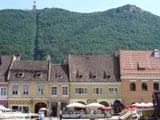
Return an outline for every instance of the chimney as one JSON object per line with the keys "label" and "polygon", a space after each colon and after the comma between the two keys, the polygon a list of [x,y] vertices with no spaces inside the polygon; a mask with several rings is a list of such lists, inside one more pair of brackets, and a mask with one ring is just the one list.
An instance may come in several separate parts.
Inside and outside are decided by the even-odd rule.
{"label": "chimney", "polygon": [[65,59],[63,59],[63,64],[68,64],[68,61]]}
{"label": "chimney", "polygon": [[153,54],[153,55],[155,58],[159,58],[159,50],[158,49],[154,49]]}
{"label": "chimney", "polygon": [[51,61],[51,56],[48,54],[46,57],[47,62],[48,61]]}
{"label": "chimney", "polygon": [[16,61],[20,61],[21,57],[21,55],[19,54],[14,55],[16,56]]}
{"label": "chimney", "polygon": [[115,51],[114,56],[117,57],[119,56],[119,51]]}

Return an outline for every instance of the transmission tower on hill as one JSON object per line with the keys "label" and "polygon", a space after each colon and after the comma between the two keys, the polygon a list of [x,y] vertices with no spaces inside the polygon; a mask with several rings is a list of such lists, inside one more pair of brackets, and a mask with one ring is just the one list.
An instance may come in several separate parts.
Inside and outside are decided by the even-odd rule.
{"label": "transmission tower on hill", "polygon": [[33,12],[36,12],[36,1],[34,0],[33,5],[33,9],[32,7]]}

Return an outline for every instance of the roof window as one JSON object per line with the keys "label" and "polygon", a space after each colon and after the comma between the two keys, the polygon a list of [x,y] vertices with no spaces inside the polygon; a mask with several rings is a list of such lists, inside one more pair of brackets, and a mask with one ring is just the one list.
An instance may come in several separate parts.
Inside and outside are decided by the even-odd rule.
{"label": "roof window", "polygon": [[96,78],[96,74],[94,72],[90,72],[89,78],[91,79],[95,79]]}
{"label": "roof window", "polygon": [[24,76],[24,72],[19,71],[18,73],[17,71],[16,77],[20,77],[19,78]]}
{"label": "roof window", "polygon": [[62,78],[62,73],[56,73],[56,79],[58,79]]}
{"label": "roof window", "polygon": [[77,71],[76,78],[82,78],[83,76],[81,72]]}
{"label": "roof window", "polygon": [[154,58],[159,58],[159,50],[158,49],[154,49],[153,54]]}
{"label": "roof window", "polygon": [[137,65],[137,69],[140,70],[145,70],[146,66],[146,63],[141,61],[138,61]]}
{"label": "roof window", "polygon": [[36,78],[40,78],[42,76],[42,72],[36,72],[35,75]]}
{"label": "roof window", "polygon": [[111,75],[107,75],[105,71],[103,77],[105,79],[110,79],[111,77]]}

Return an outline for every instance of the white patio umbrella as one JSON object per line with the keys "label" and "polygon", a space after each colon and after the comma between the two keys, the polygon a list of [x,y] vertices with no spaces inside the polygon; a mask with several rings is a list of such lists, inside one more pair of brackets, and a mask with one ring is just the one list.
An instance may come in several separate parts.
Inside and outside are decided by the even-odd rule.
{"label": "white patio umbrella", "polygon": [[113,109],[114,108],[107,106],[103,106],[105,107],[101,107],[100,109],[105,111]]}
{"label": "white patio umbrella", "polygon": [[68,108],[85,108],[85,105],[81,103],[71,103],[66,106]]}
{"label": "white patio umbrella", "polygon": [[136,108],[142,105],[139,104],[141,103],[135,103],[129,106],[131,108]]}
{"label": "white patio umbrella", "polygon": [[1,105],[0,106],[0,110],[6,110],[7,108]]}
{"label": "white patio umbrella", "polygon": [[153,107],[154,107],[153,103],[147,103],[148,106]]}
{"label": "white patio umbrella", "polygon": [[49,109],[42,107],[44,108],[40,108],[41,111],[47,111]]}
{"label": "white patio umbrella", "polygon": [[105,106],[99,103],[90,103],[86,105],[86,108],[91,108],[89,109],[96,108],[100,108],[105,107]]}
{"label": "white patio umbrella", "polygon": [[44,111],[48,112],[50,110],[44,107],[43,107],[39,109],[39,112],[46,112]]}
{"label": "white patio umbrella", "polygon": [[155,107],[153,105],[153,103],[145,103],[141,102],[143,103],[136,103],[129,106],[131,108],[135,108],[142,109],[151,108]]}

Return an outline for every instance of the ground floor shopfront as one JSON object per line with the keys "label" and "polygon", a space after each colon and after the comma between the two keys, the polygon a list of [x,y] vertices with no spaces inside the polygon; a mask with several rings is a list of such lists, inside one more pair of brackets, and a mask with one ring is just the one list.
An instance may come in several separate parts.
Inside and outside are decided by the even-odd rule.
{"label": "ground floor shopfront", "polygon": [[47,108],[48,108],[49,103],[48,102],[47,100],[36,100],[30,99],[32,100],[8,100],[8,107],[15,111],[20,111],[26,113],[27,112],[38,113],[40,108],[44,107]]}
{"label": "ground floor shopfront", "polygon": [[48,106],[50,106],[50,110],[51,110],[50,116],[57,117],[59,117],[60,116],[60,112],[63,111],[68,103],[68,101],[67,100],[63,100],[59,101],[53,100],[55,101],[50,101],[50,105]]}
{"label": "ground floor shopfront", "polygon": [[60,116],[60,111],[63,110],[68,103],[68,101],[64,101],[63,99],[63,101],[45,100],[36,100],[32,99],[30,100],[8,100],[8,108],[10,108],[14,111],[20,111],[26,113],[30,112],[33,113],[39,113],[40,108],[46,108],[49,110],[47,111],[46,111],[45,115],[49,116],[53,116],[58,117]]}
{"label": "ground floor shopfront", "polygon": [[114,112],[116,113],[121,112],[122,108],[123,110],[123,105],[121,101],[122,100],[113,100],[109,99],[111,100],[101,99],[71,99],[70,101],[66,100],[47,100],[49,99],[43,100],[44,99],[40,100],[32,99],[20,100],[20,99],[18,100],[8,100],[8,107],[15,111],[20,111],[26,113],[30,112],[34,113],[38,113],[41,107],[42,108],[47,108],[49,111],[46,112],[47,117],[48,116],[59,117],[60,115],[60,111],[66,110],[65,109],[67,104],[75,102],[78,102],[86,104],[93,102],[97,102],[102,104],[106,106],[112,106],[114,108]]}
{"label": "ground floor shopfront", "polygon": [[84,105],[91,103],[96,102],[94,103],[99,103],[105,106],[109,106],[113,107],[114,111],[114,113],[118,113],[121,112],[124,107],[122,100],[123,99],[70,99],[70,103],[78,102],[81,103],[86,104]]}
{"label": "ground floor shopfront", "polygon": [[6,99],[1,99],[0,97],[0,105],[5,106],[3,107],[8,107],[8,100]]}

